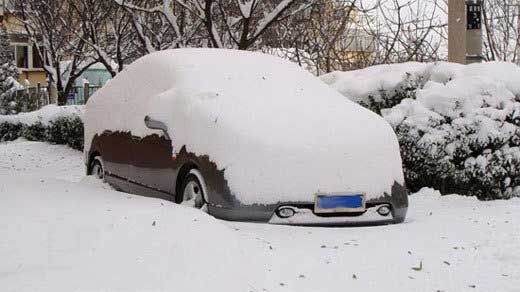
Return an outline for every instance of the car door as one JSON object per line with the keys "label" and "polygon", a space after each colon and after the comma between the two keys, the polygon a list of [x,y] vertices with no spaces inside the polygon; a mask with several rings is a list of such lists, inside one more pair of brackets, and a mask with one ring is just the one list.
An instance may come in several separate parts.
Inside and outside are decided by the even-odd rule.
{"label": "car door", "polygon": [[130,133],[106,131],[101,135],[97,149],[101,154],[106,174],[107,174],[106,178],[110,183],[114,185],[119,189],[127,191],[127,181],[129,177],[129,169],[132,162],[132,150],[131,135]]}
{"label": "car door", "polygon": [[164,135],[153,134],[145,137],[132,137],[132,165],[130,169],[130,181],[143,187],[147,188],[149,192],[159,191],[165,193],[173,194],[175,190],[175,173],[172,164],[173,149],[171,140],[167,139]]}

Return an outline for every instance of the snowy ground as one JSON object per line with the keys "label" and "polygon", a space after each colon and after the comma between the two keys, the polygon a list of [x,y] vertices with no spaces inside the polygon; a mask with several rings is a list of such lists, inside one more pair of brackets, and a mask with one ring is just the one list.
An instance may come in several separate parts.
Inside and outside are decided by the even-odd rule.
{"label": "snowy ground", "polygon": [[480,202],[472,198],[453,196],[440,197],[435,191],[425,190],[412,196],[408,219],[404,224],[387,226],[352,228],[311,228],[225,222],[213,218],[199,211],[175,205],[169,202],[118,193],[83,177],[81,154],[65,147],[39,143],[19,141],[0,145],[0,291],[266,291],[520,291],[520,198],[509,201]]}

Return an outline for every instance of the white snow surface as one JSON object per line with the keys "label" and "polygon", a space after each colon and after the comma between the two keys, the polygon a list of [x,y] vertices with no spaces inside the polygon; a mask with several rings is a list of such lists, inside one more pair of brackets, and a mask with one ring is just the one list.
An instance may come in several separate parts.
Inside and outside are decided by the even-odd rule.
{"label": "white snow surface", "polygon": [[377,115],[349,101],[308,72],[289,62],[272,56],[250,52],[209,49],[180,49],[154,53],[135,62],[103,88],[96,92],[87,105],[85,149],[89,149],[92,136],[105,130],[120,131],[131,131],[133,135],[142,137],[155,132],[145,128],[143,120],[148,115],[167,123],[176,151],[186,144],[187,150],[201,155],[206,154],[224,171],[231,190],[242,203],[276,203],[282,201],[312,201],[315,192],[366,192],[369,199],[389,193],[394,182],[403,183],[402,165],[397,139],[389,124]]}
{"label": "white snow surface", "polygon": [[420,75],[422,75],[427,71],[431,70],[434,64],[419,63],[413,62],[399,64],[381,65],[368,67],[364,69],[344,72],[337,71],[320,76],[321,80],[335,89],[345,96],[352,100],[357,102],[362,101],[367,101],[368,97],[372,95],[377,101],[380,97],[380,91],[390,91],[401,86],[408,73],[412,78],[416,78]]}
{"label": "white snow surface", "polygon": [[396,225],[348,228],[323,228],[282,226],[228,222],[215,219],[200,211],[176,205],[167,201],[130,195],[106,189],[83,176],[81,154],[63,146],[19,140],[0,145],[0,182],[0,287],[3,292],[20,291],[78,292],[97,291],[227,291],[231,292],[258,291],[325,291],[436,291],[517,292],[520,285],[520,212],[520,200],[481,202],[472,197],[453,195],[441,197],[435,190],[424,189],[410,197],[410,209],[405,223]]}
{"label": "white snow surface", "polygon": [[46,143],[28,141],[20,137],[17,141],[1,143],[0,160],[0,174],[7,173],[15,177],[27,175],[38,177],[49,177],[72,181],[79,181],[84,175],[84,166],[81,153],[77,151],[62,145],[54,145]]}
{"label": "white snow surface", "polygon": [[441,96],[430,96],[434,100],[446,98],[467,98],[483,92],[487,89],[492,91],[489,93],[498,96],[506,91],[504,98],[509,98],[512,92],[515,96],[520,94],[520,68],[515,64],[503,62],[494,62],[466,65],[442,62],[434,63],[423,63],[410,62],[397,64],[371,66],[364,69],[344,72],[337,71],[321,76],[321,80],[328,84],[350,99],[356,101],[367,101],[368,95],[378,99],[382,90],[389,92],[396,90],[405,83],[407,75],[413,81],[424,85],[424,94],[429,96],[433,93],[441,94]]}
{"label": "white snow surface", "polygon": [[79,116],[80,118],[83,116],[84,106],[75,105],[73,106],[67,106],[47,105],[39,110],[31,112],[24,113],[20,113],[15,115],[0,115],[0,123],[4,122],[19,123],[23,124],[30,125],[34,124],[39,121],[44,125],[49,125],[50,122],[55,120],[60,117],[64,117]]}
{"label": "white snow surface", "polygon": [[[481,135],[483,140],[487,140],[495,129],[497,133],[502,131],[515,132],[515,128],[498,130],[508,114],[515,111],[519,104],[515,99],[520,97],[520,67],[510,63],[495,62],[463,66],[454,64],[442,63],[438,67],[434,65],[430,76],[422,89],[418,89],[416,100],[406,99],[394,108],[384,111],[382,116],[394,126],[400,123],[406,118],[410,120],[406,122],[422,125],[430,119],[438,119],[439,115],[463,122],[472,122],[476,119],[488,119],[486,127],[486,121],[482,122]],[[495,126],[491,126],[494,122],[498,122]]]}

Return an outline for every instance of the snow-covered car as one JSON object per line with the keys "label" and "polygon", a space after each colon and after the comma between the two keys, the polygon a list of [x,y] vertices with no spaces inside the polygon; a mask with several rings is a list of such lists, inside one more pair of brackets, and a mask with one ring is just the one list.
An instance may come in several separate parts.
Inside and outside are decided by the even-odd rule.
{"label": "snow-covered car", "polygon": [[87,172],[105,180],[115,188],[126,192],[162,198],[197,207],[207,206],[207,211],[215,217],[229,220],[260,221],[278,224],[320,225],[362,223],[398,223],[405,219],[408,203],[397,139],[391,127],[379,116],[350,101],[309,73],[294,64],[272,56],[251,52],[211,49],[179,49],[158,52],[139,59],[93,95],[87,103],[85,117],[85,161]]}

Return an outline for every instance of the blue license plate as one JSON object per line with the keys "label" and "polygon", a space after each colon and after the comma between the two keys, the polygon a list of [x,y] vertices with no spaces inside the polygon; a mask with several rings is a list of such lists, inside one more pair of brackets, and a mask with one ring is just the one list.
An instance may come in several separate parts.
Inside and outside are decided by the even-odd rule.
{"label": "blue license plate", "polygon": [[341,195],[317,195],[315,205],[315,212],[320,213],[347,212],[355,212],[364,211],[365,207],[365,195],[360,193],[361,194]]}

